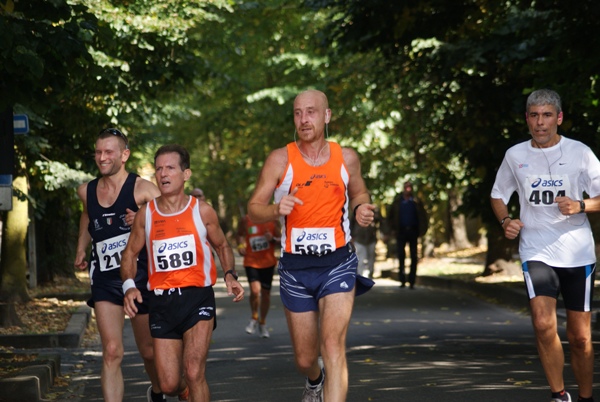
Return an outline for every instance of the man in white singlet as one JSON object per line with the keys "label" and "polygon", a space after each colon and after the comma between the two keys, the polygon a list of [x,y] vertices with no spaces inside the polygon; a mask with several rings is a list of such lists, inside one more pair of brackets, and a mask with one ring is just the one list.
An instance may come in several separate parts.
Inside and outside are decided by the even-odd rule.
{"label": "man in white singlet", "polygon": [[[532,139],[509,148],[497,174],[491,194],[492,208],[508,239],[514,239],[520,235],[519,251],[527,290],[538,351],[551,391],[551,402],[571,402],[571,397],[565,389],[563,374],[564,366],[564,352],[557,330],[557,297],[562,294],[567,314],[567,334],[571,355],[571,364],[578,385],[579,401],[586,402],[593,401],[592,391],[594,358],[591,328],[591,310],[596,264],[595,245],[587,213],[600,211],[600,162],[588,146],[558,134],[558,127],[563,121],[560,97],[555,91],[543,89],[530,93],[526,106],[526,120]],[[507,205],[511,196],[515,191],[519,194],[520,217],[511,217]],[[584,192],[591,197],[584,200]]]}

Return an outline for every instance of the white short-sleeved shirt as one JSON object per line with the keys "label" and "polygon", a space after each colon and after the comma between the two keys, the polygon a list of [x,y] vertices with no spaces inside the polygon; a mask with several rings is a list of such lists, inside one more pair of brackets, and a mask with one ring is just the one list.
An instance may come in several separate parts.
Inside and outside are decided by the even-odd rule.
{"label": "white short-sleeved shirt", "polygon": [[520,233],[519,253],[522,261],[538,260],[555,267],[576,267],[596,263],[595,246],[590,224],[585,214],[563,215],[554,200],[557,196],[565,195],[574,200],[582,200],[584,191],[591,197],[599,196],[600,192],[600,162],[591,149],[582,143],[562,136],[558,144],[552,147],[540,149],[531,145],[531,140],[513,146],[508,150],[498,171],[491,194],[491,198],[500,199],[507,205],[512,194],[517,190],[520,206],[520,219],[524,225]]}

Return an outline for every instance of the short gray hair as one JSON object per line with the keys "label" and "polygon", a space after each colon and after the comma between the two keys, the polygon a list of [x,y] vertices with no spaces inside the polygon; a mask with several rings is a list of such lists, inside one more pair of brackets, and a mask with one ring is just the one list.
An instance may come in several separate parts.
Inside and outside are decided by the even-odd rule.
{"label": "short gray hair", "polygon": [[540,89],[533,92],[528,96],[526,104],[526,112],[528,112],[531,106],[536,106],[551,105],[555,107],[557,114],[559,114],[562,112],[561,103],[561,99],[558,93],[552,90],[546,89]]}

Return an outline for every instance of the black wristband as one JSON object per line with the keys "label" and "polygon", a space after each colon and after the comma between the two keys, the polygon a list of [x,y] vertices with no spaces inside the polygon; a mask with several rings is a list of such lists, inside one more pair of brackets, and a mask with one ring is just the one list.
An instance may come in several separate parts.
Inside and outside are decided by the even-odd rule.
{"label": "black wristband", "polygon": [[510,220],[511,220],[513,219],[509,216],[507,216],[503,218],[500,222],[501,226],[503,226],[503,225],[507,219]]}
{"label": "black wristband", "polygon": [[354,217],[355,215],[356,217],[356,212],[358,208],[359,207],[363,204],[359,204],[355,206],[353,210]]}
{"label": "black wristband", "polygon": [[579,213],[584,213],[585,211],[585,202],[582,200],[579,201],[580,205],[580,209]]}
{"label": "black wristband", "polygon": [[234,279],[237,280],[238,278],[238,276],[235,270],[233,269],[229,269],[231,270],[226,271],[223,277],[225,281],[228,274],[231,274]]}

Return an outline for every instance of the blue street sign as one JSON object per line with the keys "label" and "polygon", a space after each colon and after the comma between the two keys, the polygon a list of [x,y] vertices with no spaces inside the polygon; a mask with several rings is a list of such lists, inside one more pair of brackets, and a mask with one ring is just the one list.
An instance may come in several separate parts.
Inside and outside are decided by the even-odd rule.
{"label": "blue street sign", "polygon": [[13,175],[5,174],[0,174],[0,186],[12,186],[12,181],[13,183],[12,176]]}
{"label": "blue street sign", "polygon": [[25,134],[29,132],[29,123],[28,116],[25,114],[17,114],[13,116],[13,130],[14,134]]}

